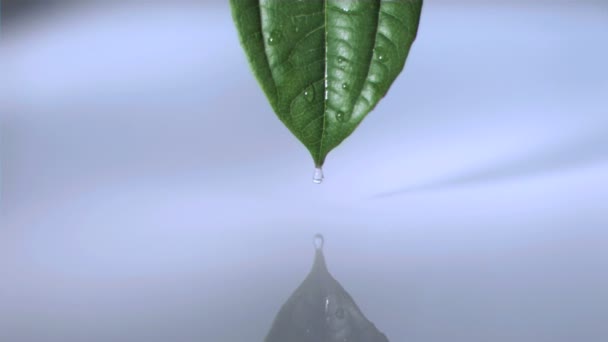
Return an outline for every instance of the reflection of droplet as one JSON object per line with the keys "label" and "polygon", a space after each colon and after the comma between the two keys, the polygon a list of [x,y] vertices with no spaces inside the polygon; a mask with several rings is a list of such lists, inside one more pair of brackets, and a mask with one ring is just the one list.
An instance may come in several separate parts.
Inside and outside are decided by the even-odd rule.
{"label": "reflection of droplet", "polygon": [[277,30],[273,30],[270,35],[268,39],[268,43],[269,45],[273,45],[277,44],[281,42],[283,38],[283,35],[281,31]]}
{"label": "reflection of droplet", "polygon": [[317,250],[319,250],[323,248],[324,242],[324,238],[322,234],[318,233],[314,236],[314,245]]}
{"label": "reflection of droplet", "polygon": [[381,62],[386,63],[388,60],[388,54],[386,49],[382,47],[378,47],[374,49],[378,60]]}
{"label": "reflection of droplet", "polygon": [[343,308],[338,308],[335,314],[337,318],[342,319],[345,317],[345,313]]}
{"label": "reflection of droplet", "polygon": [[313,176],[313,183],[318,184],[322,183],[322,182],[324,178],[323,172],[321,167],[316,167]]}
{"label": "reflection of droplet", "polygon": [[315,93],[314,88],[313,86],[310,86],[306,88],[304,92],[304,96],[305,98],[309,103],[313,101],[315,97]]}

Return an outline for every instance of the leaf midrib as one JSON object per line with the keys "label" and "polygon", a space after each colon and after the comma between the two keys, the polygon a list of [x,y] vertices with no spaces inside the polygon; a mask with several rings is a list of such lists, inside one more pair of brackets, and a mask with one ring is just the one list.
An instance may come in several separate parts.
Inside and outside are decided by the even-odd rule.
{"label": "leaf midrib", "polygon": [[323,117],[322,130],[319,144],[319,148],[318,153],[315,159],[315,167],[321,167],[324,161],[321,161],[321,157],[323,149],[323,145],[326,127],[326,122],[327,120],[326,116],[327,112],[328,94],[328,53],[328,12],[327,10],[328,0],[324,0],[324,26],[325,30],[324,35],[324,48],[325,46],[324,55],[324,90],[323,111],[322,115]]}

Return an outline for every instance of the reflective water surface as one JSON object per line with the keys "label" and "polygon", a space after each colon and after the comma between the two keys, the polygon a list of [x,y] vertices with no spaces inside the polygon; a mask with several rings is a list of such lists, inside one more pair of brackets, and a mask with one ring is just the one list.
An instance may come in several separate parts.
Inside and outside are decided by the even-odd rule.
{"label": "reflective water surface", "polygon": [[328,156],[323,185],[312,185],[310,156],[275,117],[247,66],[225,1],[197,2],[178,0],[70,6],[63,3],[3,27],[0,57],[0,154],[3,166],[0,232],[0,341],[18,342],[45,341],[183,342],[200,341],[239,342],[263,341],[278,311],[310,270],[310,237],[320,230],[328,241],[325,252],[333,276],[344,285],[363,313],[392,341],[476,341],[559,342],[608,340],[608,213],[608,96],[607,6],[603,1],[426,1],[420,31],[403,74],[352,137]]}

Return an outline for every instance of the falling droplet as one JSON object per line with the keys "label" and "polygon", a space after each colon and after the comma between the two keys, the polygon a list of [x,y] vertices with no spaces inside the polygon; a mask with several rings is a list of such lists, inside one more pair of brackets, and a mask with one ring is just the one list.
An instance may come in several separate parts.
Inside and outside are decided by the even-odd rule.
{"label": "falling droplet", "polygon": [[322,234],[318,233],[314,236],[314,245],[317,250],[321,250],[323,248],[324,242],[324,238]]}
{"label": "falling droplet", "polygon": [[315,93],[314,88],[313,86],[309,86],[309,87],[305,89],[304,94],[305,99],[309,102],[309,103],[313,101],[315,97]]}
{"label": "falling droplet", "polygon": [[283,35],[281,31],[277,30],[273,30],[270,35],[268,39],[268,44],[271,45],[275,45],[281,42]]}
{"label": "falling droplet", "polygon": [[324,178],[323,172],[321,167],[316,167],[313,176],[313,183],[318,184],[322,183],[322,182]]}
{"label": "falling droplet", "polygon": [[377,47],[375,50],[377,57],[377,58],[380,62],[385,63],[388,61],[388,54],[385,48],[381,47]]}
{"label": "falling droplet", "polygon": [[347,88],[348,90],[348,84],[347,83],[343,83],[342,85],[342,89],[346,90]]}
{"label": "falling droplet", "polygon": [[335,314],[337,318],[342,319],[345,317],[345,313],[343,308],[338,308]]}

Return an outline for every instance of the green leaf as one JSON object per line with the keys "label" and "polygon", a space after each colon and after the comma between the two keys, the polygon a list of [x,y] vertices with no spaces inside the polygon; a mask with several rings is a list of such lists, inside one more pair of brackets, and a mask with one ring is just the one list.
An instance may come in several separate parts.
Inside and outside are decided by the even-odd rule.
{"label": "green leaf", "polygon": [[247,55],[253,71],[278,117],[309,150],[317,167],[322,166],[328,153],[348,137],[385,94],[402,69],[417,32],[423,0],[231,0],[232,11],[242,45]]}

